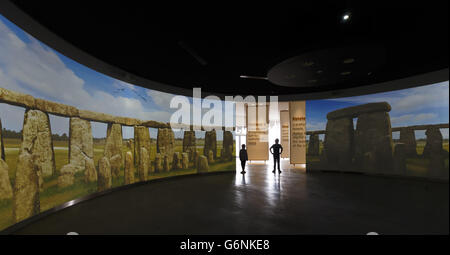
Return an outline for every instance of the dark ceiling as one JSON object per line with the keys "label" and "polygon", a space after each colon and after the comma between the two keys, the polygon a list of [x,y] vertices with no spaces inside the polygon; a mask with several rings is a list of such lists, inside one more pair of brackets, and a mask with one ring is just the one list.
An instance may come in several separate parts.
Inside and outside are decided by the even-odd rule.
{"label": "dark ceiling", "polygon": [[[208,5],[181,4],[175,1],[167,5],[146,5],[128,2],[101,4],[83,3],[79,1],[28,1],[14,0],[13,3],[38,22],[61,38],[83,51],[113,66],[139,77],[183,88],[201,87],[205,91],[234,95],[258,94],[275,95],[308,93],[340,89],[372,84],[448,68],[448,2],[421,1],[420,6],[409,2],[360,1],[313,1],[292,5],[274,1],[266,3],[260,2],[249,5],[213,1]],[[313,61],[316,68],[302,67],[291,68],[292,74],[282,72],[283,77],[302,75],[309,77],[308,81],[300,79],[294,86],[281,86],[262,79],[241,79],[240,75],[266,77],[271,68],[288,59],[297,56],[304,61],[309,61],[314,52],[320,52],[319,57]],[[341,63],[346,57],[355,59],[353,63],[345,65]],[[350,13],[350,19],[346,22],[341,21],[343,13]],[[381,54],[373,54],[373,47]],[[321,81],[308,83],[311,79]]]}

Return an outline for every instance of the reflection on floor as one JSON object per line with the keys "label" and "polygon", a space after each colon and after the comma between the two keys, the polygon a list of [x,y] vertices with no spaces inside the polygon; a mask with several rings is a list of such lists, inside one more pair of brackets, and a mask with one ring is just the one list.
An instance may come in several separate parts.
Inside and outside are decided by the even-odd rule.
{"label": "reflection on floor", "polygon": [[247,174],[226,174],[177,179],[148,184],[112,193],[108,195],[78,204],[37,221],[20,230],[16,234],[63,234],[73,231],[83,234],[365,234],[369,232],[377,232],[381,234],[449,234],[449,184],[351,174],[327,173],[306,174],[304,169],[290,169],[287,161],[283,160],[283,171],[281,175],[271,173],[271,166],[253,162],[248,167]]}

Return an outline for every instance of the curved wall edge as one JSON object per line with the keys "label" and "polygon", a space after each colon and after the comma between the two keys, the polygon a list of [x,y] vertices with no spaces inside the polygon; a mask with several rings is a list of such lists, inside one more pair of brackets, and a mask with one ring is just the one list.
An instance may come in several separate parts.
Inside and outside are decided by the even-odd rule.
{"label": "curved wall edge", "polygon": [[279,101],[300,100],[304,100],[327,99],[337,98],[358,96],[371,94],[392,91],[417,87],[447,81],[449,80],[449,68],[441,70],[394,80],[386,82],[352,88],[342,90],[336,89],[335,91],[331,91],[312,93],[301,94],[291,95],[283,95],[279,96]]}
{"label": "curved wall edge", "polygon": [[[192,90],[178,87],[153,81],[130,73],[100,60],[81,50],[61,38],[37,22],[31,17],[8,0],[0,1],[0,13],[28,33],[55,50],[79,63],[99,72],[117,79],[139,86],[164,92],[188,96],[192,96]],[[278,95],[278,100],[282,101],[312,99],[320,99],[346,97],[382,92],[415,87],[449,80],[449,68],[428,73],[386,82],[368,85],[342,90],[337,89],[332,91],[296,94]],[[228,95],[211,91],[202,91],[202,98],[211,95],[219,96],[222,100]]]}
{"label": "curved wall edge", "polygon": [[65,209],[81,203],[87,201],[92,200],[96,198],[116,192],[152,183],[169,181],[187,178],[190,178],[202,176],[220,175],[223,174],[235,174],[235,171],[217,171],[213,172],[209,172],[189,174],[173,176],[138,182],[132,184],[124,185],[116,187],[106,190],[98,192],[93,193],[80,198],[74,199],[65,203],[47,210],[10,226],[0,231],[0,235],[8,235],[13,234],[17,231],[47,216],[58,212]]}

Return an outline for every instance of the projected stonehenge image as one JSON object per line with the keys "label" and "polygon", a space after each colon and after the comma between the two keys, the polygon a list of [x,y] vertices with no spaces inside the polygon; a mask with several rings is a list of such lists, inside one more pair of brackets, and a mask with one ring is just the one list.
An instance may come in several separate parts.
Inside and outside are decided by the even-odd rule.
{"label": "projected stonehenge image", "polygon": [[[323,114],[326,118],[325,130],[307,130],[307,169],[311,171],[319,170],[362,173],[381,175],[405,176],[448,181],[449,171],[448,112],[446,117],[438,117],[436,113],[426,115],[422,113],[402,115],[407,117],[393,117],[396,123],[408,117],[424,124],[392,126],[390,112],[395,109],[387,102],[372,102],[338,109]],[[424,118],[432,118],[444,120],[444,123],[430,123]],[[429,87],[448,89],[448,83],[443,85],[430,85]],[[383,96],[372,95],[373,98],[383,98]],[[421,137],[416,137],[417,132]]]}
{"label": "projected stonehenge image", "polygon": [[[63,104],[37,98],[0,87],[0,102],[25,108],[23,119],[23,128],[19,134],[5,129],[0,130],[1,157],[0,162],[0,228],[4,228],[68,201],[93,193],[105,191],[114,187],[171,176],[229,170],[235,171],[233,135],[231,131],[214,130],[205,132],[205,139],[197,139],[195,131],[185,131],[182,138],[176,138],[168,123],[135,119],[82,110]],[[69,134],[65,139],[52,135],[51,123],[48,114],[69,118]],[[107,123],[107,131],[104,139],[93,139],[91,122]],[[124,125],[134,128],[134,138],[124,139],[121,132]],[[157,137],[150,137],[149,127],[157,130]],[[224,140],[217,140],[216,132],[221,132]],[[16,139],[13,134],[21,137]],[[0,121],[4,123],[8,119]]]}

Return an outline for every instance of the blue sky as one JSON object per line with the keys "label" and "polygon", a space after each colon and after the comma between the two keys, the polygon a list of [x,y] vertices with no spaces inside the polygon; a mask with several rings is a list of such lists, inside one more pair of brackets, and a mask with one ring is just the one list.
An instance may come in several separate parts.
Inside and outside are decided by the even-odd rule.
{"label": "blue sky", "polygon": [[[132,85],[102,74],[84,66],[60,54],[32,37],[0,15],[0,87],[32,95],[37,97],[72,105],[79,108],[121,116],[133,117],[145,120],[152,120],[168,122],[175,109],[170,109],[170,101],[173,95]],[[15,130],[22,130],[24,108],[0,104],[0,116],[4,128]],[[51,116],[52,132],[60,134],[68,132],[68,118]],[[94,137],[104,137],[106,133],[106,125],[101,123],[92,123]],[[124,138],[132,137],[132,128],[124,128]],[[150,129],[151,137],[156,137],[156,129]]]}
{"label": "blue sky", "polygon": [[[152,120],[168,122],[175,109],[170,109],[169,104],[173,95],[132,85],[109,77],[86,67],[60,54],[32,37],[0,15],[0,87],[29,94],[37,97],[72,105],[79,108],[121,116],[133,117],[145,120]],[[327,113],[340,108],[371,102],[386,101],[392,105],[391,118],[392,126],[403,126],[421,124],[448,123],[449,94],[449,85],[447,81],[443,83],[403,90],[355,97],[324,100],[310,100],[306,102],[307,130],[318,130],[325,129]],[[0,104],[0,117],[4,128],[15,130],[22,130],[24,108]],[[69,127],[68,118],[51,116],[52,133],[68,133]],[[106,124],[98,123],[92,123],[94,137],[104,137],[106,133]],[[133,129],[129,127],[123,127],[124,137],[129,139],[133,134]],[[151,137],[156,138],[156,129],[150,129]],[[443,135],[448,139],[448,129],[442,129]],[[418,139],[423,137],[423,132],[417,132]],[[198,132],[197,136],[202,138],[202,132]],[[218,138],[222,139],[219,131]],[[175,134],[180,137],[181,133]]]}

